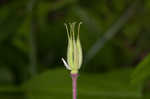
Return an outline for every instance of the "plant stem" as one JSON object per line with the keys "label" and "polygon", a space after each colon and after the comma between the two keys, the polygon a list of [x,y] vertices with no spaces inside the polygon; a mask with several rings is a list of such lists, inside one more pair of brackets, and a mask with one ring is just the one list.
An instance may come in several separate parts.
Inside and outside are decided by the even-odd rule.
{"label": "plant stem", "polygon": [[31,48],[30,53],[30,65],[31,65],[29,69],[30,71],[30,76],[33,76],[37,74],[37,57],[36,53],[37,55],[36,40],[36,34],[35,34],[37,30],[36,31],[37,27],[36,23],[37,21],[37,14],[36,16],[37,2],[39,0],[30,0],[30,1],[27,7],[29,16],[30,16],[30,31],[29,29],[30,35],[30,44]]}
{"label": "plant stem", "polygon": [[72,89],[73,95],[73,99],[77,99],[77,82],[78,74],[71,74],[72,80]]}

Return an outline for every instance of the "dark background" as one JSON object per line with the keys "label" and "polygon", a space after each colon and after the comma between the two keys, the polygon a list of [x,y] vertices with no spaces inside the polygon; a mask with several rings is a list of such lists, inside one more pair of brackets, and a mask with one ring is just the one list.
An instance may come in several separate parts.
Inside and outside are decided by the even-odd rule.
{"label": "dark background", "polygon": [[101,99],[149,99],[150,86],[149,82],[150,70],[150,56],[148,55],[150,51],[150,1],[148,0],[0,0],[0,99],[18,99],[22,98],[27,99],[56,99],[60,98],[67,99],[71,99],[71,79],[69,73],[65,68],[61,60],[62,56],[66,58],[67,46],[67,36],[64,23],[75,22],[82,22],[80,33],[80,37],[83,50],[84,58],[83,64],[80,70],[79,84],[78,88],[79,98],[86,99],[94,98]]}

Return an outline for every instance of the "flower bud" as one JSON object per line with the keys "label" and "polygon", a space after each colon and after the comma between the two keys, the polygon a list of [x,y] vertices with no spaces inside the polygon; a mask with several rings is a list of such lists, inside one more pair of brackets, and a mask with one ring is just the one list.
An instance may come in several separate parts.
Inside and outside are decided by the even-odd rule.
{"label": "flower bud", "polygon": [[75,28],[76,22],[72,22],[74,23],[69,23],[69,27],[69,29],[67,24],[65,24],[67,32],[68,37],[68,41],[67,56],[67,63],[62,57],[62,60],[67,69],[71,70],[71,74],[77,74],[79,69],[80,69],[80,68],[82,64],[82,56],[83,58],[82,53],[82,49],[79,36],[80,25],[82,24],[81,21],[78,25],[77,37],[75,34]]}

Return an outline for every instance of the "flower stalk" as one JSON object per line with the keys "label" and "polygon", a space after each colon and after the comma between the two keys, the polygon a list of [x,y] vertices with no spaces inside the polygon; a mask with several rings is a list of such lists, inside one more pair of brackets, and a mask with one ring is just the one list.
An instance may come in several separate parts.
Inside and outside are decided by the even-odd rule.
{"label": "flower stalk", "polygon": [[77,99],[77,82],[78,74],[71,74],[72,80],[72,89],[73,95],[73,99]]}
{"label": "flower stalk", "polygon": [[[67,31],[68,41],[67,56],[67,63],[62,57],[62,60],[66,68],[71,71],[72,83],[73,99],[77,99],[77,83],[78,73],[80,68],[82,64],[82,49],[79,36],[80,25],[82,24],[81,21],[78,25],[78,28],[76,32],[75,29],[76,22],[72,22],[74,23],[69,23],[69,29],[67,24],[65,24],[65,26]],[[74,33],[77,32],[77,35]]]}

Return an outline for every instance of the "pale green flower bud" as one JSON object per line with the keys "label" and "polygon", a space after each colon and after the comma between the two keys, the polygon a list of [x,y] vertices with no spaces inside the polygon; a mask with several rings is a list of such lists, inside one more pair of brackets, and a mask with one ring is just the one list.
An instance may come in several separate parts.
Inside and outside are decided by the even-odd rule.
{"label": "pale green flower bud", "polygon": [[69,23],[69,29],[68,30],[68,25],[66,24],[65,24],[67,32],[68,37],[68,41],[67,56],[67,63],[62,57],[62,60],[67,69],[71,70],[71,74],[77,74],[79,69],[80,69],[80,68],[82,64],[82,56],[83,58],[82,53],[82,49],[79,36],[80,25],[82,24],[81,21],[78,25],[78,29],[77,33],[78,32],[77,36],[75,36],[75,28],[76,22],[72,22],[74,23]]}

